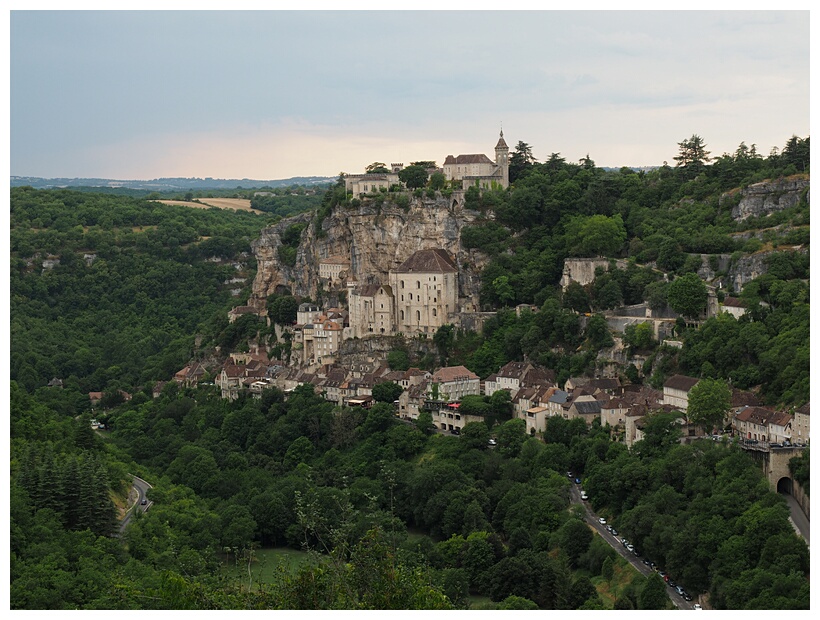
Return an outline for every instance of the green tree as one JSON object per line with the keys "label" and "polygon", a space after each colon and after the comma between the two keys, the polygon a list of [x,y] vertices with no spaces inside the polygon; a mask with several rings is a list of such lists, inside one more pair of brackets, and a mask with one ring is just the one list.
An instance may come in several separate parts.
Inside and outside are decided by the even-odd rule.
{"label": "green tree", "polygon": [[699,173],[710,160],[709,151],[706,151],[706,146],[704,140],[699,136],[694,133],[691,137],[678,143],[679,150],[679,154],[673,158],[677,162],[676,166],[685,170],[693,175]]}
{"label": "green tree", "polygon": [[653,573],[648,576],[638,597],[638,609],[644,610],[665,609],[669,608],[670,602],[666,592],[666,585],[661,577],[657,573]]}
{"label": "green tree", "polygon": [[402,169],[398,174],[400,180],[410,189],[423,188],[427,181],[427,172],[424,167],[417,165],[411,165]]}
{"label": "green tree", "polygon": [[392,403],[398,399],[403,392],[403,388],[399,385],[391,381],[386,381],[374,385],[372,389],[372,396],[377,401],[385,403]]}
{"label": "green tree", "polygon": [[365,173],[389,173],[390,171],[383,162],[373,162],[365,168]]}
{"label": "green tree", "polygon": [[430,175],[429,184],[430,188],[434,190],[439,190],[443,189],[446,183],[446,178],[444,174],[440,172],[436,172]]}
{"label": "green tree", "polygon": [[715,428],[722,428],[724,419],[731,407],[731,391],[724,380],[718,379],[702,378],[690,389],[688,397],[687,416],[691,422],[700,425],[708,432]]}
{"label": "green tree", "polygon": [[676,312],[688,318],[696,318],[706,311],[708,296],[706,286],[695,273],[689,273],[677,278],[669,284],[667,297],[670,307]]}

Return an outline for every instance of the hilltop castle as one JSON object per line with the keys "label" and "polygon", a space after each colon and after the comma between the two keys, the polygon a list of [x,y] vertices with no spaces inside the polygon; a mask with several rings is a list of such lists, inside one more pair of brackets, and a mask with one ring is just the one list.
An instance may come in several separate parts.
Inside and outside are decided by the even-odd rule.
{"label": "hilltop castle", "polygon": [[[441,171],[449,181],[462,181],[462,190],[477,185],[483,189],[489,189],[495,185],[504,188],[509,187],[509,150],[501,130],[498,142],[494,148],[495,162],[484,154],[461,154],[457,156],[450,155],[446,157],[442,169],[428,169],[428,174]],[[399,173],[404,167],[402,163],[392,163],[389,172],[345,175],[345,191],[356,196],[366,193],[382,190],[389,190],[392,186],[400,184]]]}

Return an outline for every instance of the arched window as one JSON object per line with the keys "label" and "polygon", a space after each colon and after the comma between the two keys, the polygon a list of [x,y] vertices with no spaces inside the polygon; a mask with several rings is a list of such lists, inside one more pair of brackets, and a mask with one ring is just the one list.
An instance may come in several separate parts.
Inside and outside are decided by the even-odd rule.
{"label": "arched window", "polygon": [[404,288],[404,281],[402,281],[404,280],[400,281],[400,287],[403,288]]}
{"label": "arched window", "polygon": [[437,311],[434,307],[432,311],[433,317],[436,317],[437,315]]}
{"label": "arched window", "polygon": [[416,313],[417,317],[417,321],[421,322],[420,321],[420,311],[417,310]]}
{"label": "arched window", "polygon": [[420,289],[420,281],[417,280],[417,289]]}
{"label": "arched window", "polygon": [[412,300],[413,298],[412,292],[410,295],[409,293],[409,299]]}
{"label": "arched window", "polygon": [[400,312],[400,317],[403,322],[404,319],[404,312],[402,309]]}

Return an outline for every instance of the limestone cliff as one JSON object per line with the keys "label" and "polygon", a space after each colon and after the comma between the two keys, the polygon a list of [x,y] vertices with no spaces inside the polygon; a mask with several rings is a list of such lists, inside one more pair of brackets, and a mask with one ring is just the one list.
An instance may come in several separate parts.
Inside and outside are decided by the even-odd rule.
{"label": "limestone cliff", "polygon": [[[463,248],[460,241],[462,228],[475,223],[480,213],[464,209],[458,197],[447,199],[438,194],[436,199],[412,198],[406,210],[385,200],[380,206],[371,200],[365,200],[357,207],[338,205],[322,223],[322,235],[317,235],[311,214],[303,214],[283,220],[276,225],[263,230],[259,239],[252,243],[258,266],[249,305],[262,309],[267,295],[287,289],[293,294],[316,299],[319,285],[319,260],[332,257],[346,257],[351,263],[349,273],[343,275],[360,283],[387,282],[388,271],[398,266],[418,249],[443,248],[453,255],[459,270],[459,306],[466,311],[478,308],[479,276],[488,259],[483,253]],[[282,263],[278,250],[282,235],[289,225],[310,222],[302,233],[293,267]]]}
{"label": "limestone cliff", "polygon": [[[739,221],[752,217],[770,214],[797,205],[804,194],[807,203],[809,199],[809,179],[805,176],[794,176],[752,184],[741,190],[739,201],[732,211],[732,218]],[[736,196],[733,192],[721,196],[722,203]]]}

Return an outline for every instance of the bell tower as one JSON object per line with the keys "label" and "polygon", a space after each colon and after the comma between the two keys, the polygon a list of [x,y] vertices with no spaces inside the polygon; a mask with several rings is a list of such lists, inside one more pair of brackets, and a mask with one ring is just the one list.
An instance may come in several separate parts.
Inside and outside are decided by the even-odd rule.
{"label": "bell tower", "polygon": [[502,181],[502,186],[506,189],[509,185],[509,148],[506,143],[503,136],[503,128],[500,132],[500,136],[495,148],[495,160],[501,171]]}

